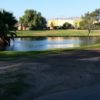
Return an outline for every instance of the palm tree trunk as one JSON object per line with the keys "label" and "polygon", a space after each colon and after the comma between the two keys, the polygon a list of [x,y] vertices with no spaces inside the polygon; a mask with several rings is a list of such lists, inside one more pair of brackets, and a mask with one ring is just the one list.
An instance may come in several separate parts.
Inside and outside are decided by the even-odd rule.
{"label": "palm tree trunk", "polygon": [[0,37],[0,46],[4,46],[2,47],[6,46],[10,46],[10,38],[9,37],[1,36]]}

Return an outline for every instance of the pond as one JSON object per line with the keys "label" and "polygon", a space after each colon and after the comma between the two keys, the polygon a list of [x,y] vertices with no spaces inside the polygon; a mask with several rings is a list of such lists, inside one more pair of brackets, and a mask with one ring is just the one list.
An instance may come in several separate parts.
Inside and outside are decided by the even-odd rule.
{"label": "pond", "polygon": [[11,45],[5,48],[3,48],[3,50],[12,51],[36,51],[47,50],[59,48],[71,48],[83,46],[91,45],[95,44],[100,43],[100,37],[34,37],[32,38],[15,38],[14,40],[10,40],[11,44]]}

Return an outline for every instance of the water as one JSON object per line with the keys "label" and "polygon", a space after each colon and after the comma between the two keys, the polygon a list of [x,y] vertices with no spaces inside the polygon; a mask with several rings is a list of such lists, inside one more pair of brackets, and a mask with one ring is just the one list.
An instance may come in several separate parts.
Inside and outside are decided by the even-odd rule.
{"label": "water", "polygon": [[12,51],[34,51],[47,50],[59,48],[72,48],[77,47],[90,45],[100,43],[100,37],[36,37],[32,38],[15,38],[14,42],[13,40],[11,40],[11,44],[10,47],[7,47],[3,50]]}

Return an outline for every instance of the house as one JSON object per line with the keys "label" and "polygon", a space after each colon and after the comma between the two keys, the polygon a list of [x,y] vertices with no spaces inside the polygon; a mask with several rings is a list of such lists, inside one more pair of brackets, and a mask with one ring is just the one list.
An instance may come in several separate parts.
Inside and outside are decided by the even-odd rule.
{"label": "house", "polygon": [[17,23],[17,29],[20,30],[29,30],[29,27],[24,26],[19,23]]}
{"label": "house", "polygon": [[63,26],[63,24],[67,22],[68,23],[72,25],[73,27],[78,28],[79,26],[79,22],[80,24],[81,18],[79,17],[72,17],[70,18],[55,18],[48,20],[47,27],[50,27],[48,28],[53,29],[53,27],[59,27]]}

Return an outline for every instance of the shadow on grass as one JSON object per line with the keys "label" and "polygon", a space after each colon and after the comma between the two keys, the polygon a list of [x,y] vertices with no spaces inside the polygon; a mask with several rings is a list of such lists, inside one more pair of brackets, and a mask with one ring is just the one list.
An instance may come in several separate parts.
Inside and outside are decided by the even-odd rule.
{"label": "shadow on grass", "polygon": [[[92,85],[90,84],[95,84],[100,83],[100,64],[99,60],[100,54],[99,50],[86,50],[78,49],[70,50],[55,50],[39,52],[0,52],[0,59],[4,58],[3,60],[7,63],[5,60],[9,59],[9,58],[11,59],[7,61],[14,63],[12,64],[16,64],[13,61],[17,59],[20,60],[16,63],[20,63],[23,61],[19,61],[23,58],[26,57],[26,60],[22,60],[26,62],[17,68],[19,69],[17,71],[16,69],[8,73],[4,73],[0,74],[0,100],[19,100],[20,95],[23,95],[25,92],[31,96],[33,96],[29,98],[37,98],[44,95],[48,94],[62,91],[66,90],[75,89],[82,87]],[[95,61],[96,60],[88,60],[89,58],[93,58],[95,57],[99,58]],[[29,71],[28,74],[25,74],[24,71],[25,65],[26,67],[25,71]],[[24,83],[24,81],[29,81],[28,85]],[[27,100],[29,99],[25,94],[25,100]],[[29,90],[32,90],[32,92],[27,91]],[[28,76],[28,80],[27,78],[24,78]],[[36,57],[35,59],[33,58]],[[86,60],[81,60],[84,59]]]}
{"label": "shadow on grass", "polygon": [[27,84],[24,83],[23,79],[25,78],[25,74],[21,73],[21,70],[20,69],[16,70],[17,69],[13,70],[15,68],[7,68],[9,69],[4,69],[2,73],[0,70],[0,100],[18,100],[18,98],[27,88]]}

